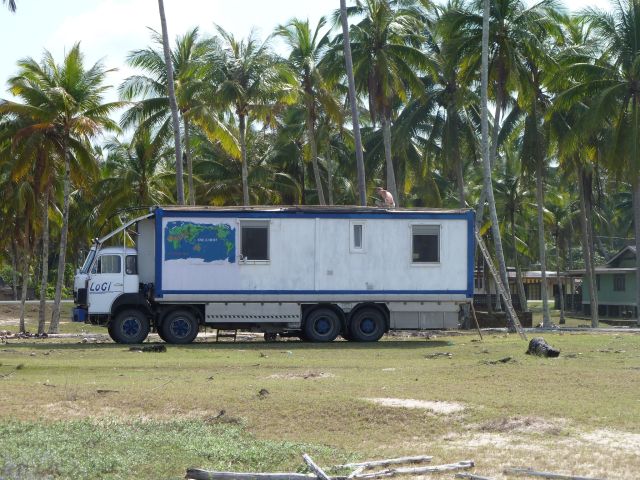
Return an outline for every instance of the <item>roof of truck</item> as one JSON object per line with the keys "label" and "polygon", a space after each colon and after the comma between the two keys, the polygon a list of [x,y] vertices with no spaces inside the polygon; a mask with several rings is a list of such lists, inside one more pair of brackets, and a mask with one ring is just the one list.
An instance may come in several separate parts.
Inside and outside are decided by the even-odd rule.
{"label": "roof of truck", "polygon": [[451,214],[462,214],[473,211],[472,209],[454,209],[432,208],[401,208],[367,207],[348,205],[330,206],[301,205],[297,206],[161,206],[155,207],[167,211],[192,212],[203,212],[207,211],[216,212],[255,212],[308,213],[340,213],[344,214],[353,213],[376,213],[385,214],[428,213]]}

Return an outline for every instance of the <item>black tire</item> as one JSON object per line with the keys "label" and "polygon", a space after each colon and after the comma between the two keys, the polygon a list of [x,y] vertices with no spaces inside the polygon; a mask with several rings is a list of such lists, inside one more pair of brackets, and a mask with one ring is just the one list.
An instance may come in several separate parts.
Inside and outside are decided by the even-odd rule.
{"label": "black tire", "polygon": [[320,308],[310,312],[305,319],[303,331],[305,339],[312,342],[331,342],[337,337],[341,330],[341,320],[337,313],[331,309],[327,308]]}
{"label": "black tire", "polygon": [[199,330],[199,324],[197,319],[192,312],[185,310],[175,310],[170,312],[165,316],[159,329],[160,337],[170,344],[187,344],[192,342],[197,337]]}
{"label": "black tire", "polygon": [[379,340],[384,334],[386,330],[386,319],[384,314],[378,309],[369,307],[365,307],[356,311],[351,317],[349,321],[349,336],[352,340],[360,342],[374,342]]}
{"label": "black tire", "polygon": [[111,322],[108,327],[108,332],[110,336],[116,343],[129,344],[135,344],[142,343],[148,336],[150,329],[150,322],[148,317],[141,311],[133,309],[121,311]]}

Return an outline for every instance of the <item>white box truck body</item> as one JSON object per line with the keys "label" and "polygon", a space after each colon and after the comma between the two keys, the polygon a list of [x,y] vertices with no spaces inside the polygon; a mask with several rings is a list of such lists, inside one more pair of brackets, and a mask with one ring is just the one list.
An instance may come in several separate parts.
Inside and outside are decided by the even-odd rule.
{"label": "white box truck body", "polygon": [[461,304],[471,301],[473,293],[474,216],[471,210],[393,209],[358,207],[157,207],[149,214],[136,220],[136,249],[103,245],[118,238],[118,231],[96,242],[76,279],[75,293],[79,311],[84,311],[89,322],[107,325],[113,340],[126,343],[142,342],[152,328],[171,343],[187,343],[194,339],[200,326],[262,331],[269,335],[293,335],[313,341],[330,341],[341,335],[350,340],[375,341],[390,329],[428,329],[457,328]]}

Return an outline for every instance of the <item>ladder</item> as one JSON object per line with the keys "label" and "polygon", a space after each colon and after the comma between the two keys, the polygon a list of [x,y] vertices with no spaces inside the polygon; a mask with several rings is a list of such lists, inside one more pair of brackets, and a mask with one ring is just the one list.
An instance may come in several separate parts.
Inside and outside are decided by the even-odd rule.
{"label": "ladder", "polygon": [[234,343],[235,341],[236,343],[237,333],[237,329],[217,329],[216,332],[216,342],[219,342],[221,338],[232,338]]}
{"label": "ladder", "polygon": [[497,287],[499,293],[503,300],[509,315],[517,332],[523,340],[527,340],[526,335],[514,309],[509,295],[508,295],[488,250],[487,247],[477,229],[475,231],[475,238]]}

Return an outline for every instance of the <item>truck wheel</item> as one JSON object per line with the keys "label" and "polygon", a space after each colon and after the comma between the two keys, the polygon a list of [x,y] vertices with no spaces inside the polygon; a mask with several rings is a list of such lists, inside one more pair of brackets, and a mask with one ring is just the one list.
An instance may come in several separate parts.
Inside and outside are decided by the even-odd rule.
{"label": "truck wheel", "polygon": [[384,335],[386,328],[386,323],[384,315],[378,310],[374,308],[363,308],[355,313],[351,318],[348,326],[349,330],[349,337],[355,341],[364,342],[373,342],[377,341]]}
{"label": "truck wheel", "polygon": [[148,336],[150,329],[150,324],[149,320],[145,314],[138,310],[131,309],[125,310],[118,314],[110,323],[108,329],[109,336],[117,343],[132,344],[142,343]]}
{"label": "truck wheel", "polygon": [[192,342],[198,334],[199,328],[199,324],[196,318],[190,311],[184,310],[175,310],[165,316],[160,327],[161,336],[167,343],[176,344],[187,344]]}
{"label": "truck wheel", "polygon": [[337,337],[340,332],[341,326],[341,322],[339,317],[333,310],[326,308],[321,308],[312,311],[305,319],[304,328],[304,336],[308,341],[315,342],[331,342]]}

